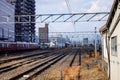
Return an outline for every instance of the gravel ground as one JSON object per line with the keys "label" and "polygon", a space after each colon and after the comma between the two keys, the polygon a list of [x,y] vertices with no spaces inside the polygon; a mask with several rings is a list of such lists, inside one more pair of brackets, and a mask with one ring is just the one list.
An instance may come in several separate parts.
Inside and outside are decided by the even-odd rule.
{"label": "gravel ground", "polygon": [[[79,78],[82,80],[107,80],[107,76],[106,72],[103,72],[100,66],[101,61],[100,59],[98,63],[95,63],[94,58],[87,58],[89,59],[85,58],[82,58],[82,63],[80,73],[81,77]],[[88,65],[89,65],[89,66],[88,67]]]}
{"label": "gravel ground", "polygon": [[54,65],[53,65],[48,69],[41,74],[39,75],[35,78],[32,80],[57,80],[61,79],[61,78],[63,75],[64,69],[65,71],[68,67],[70,63],[74,56],[74,55],[69,54],[66,56],[61,60]]}
{"label": "gravel ground", "polygon": [[[94,62],[94,58],[85,58],[82,56],[82,63],[80,67],[80,80],[107,80],[107,74],[101,70],[100,66],[99,65],[101,61],[100,59],[98,63],[96,63]],[[52,66],[44,72],[43,73],[39,75],[35,78],[32,80],[60,80],[63,75],[65,70],[69,68],[68,66],[74,56],[69,54],[70,55],[68,55],[61,60],[59,62]],[[78,61],[76,58],[75,61]],[[88,55],[86,56],[88,57]],[[88,66],[89,64],[89,68]]]}

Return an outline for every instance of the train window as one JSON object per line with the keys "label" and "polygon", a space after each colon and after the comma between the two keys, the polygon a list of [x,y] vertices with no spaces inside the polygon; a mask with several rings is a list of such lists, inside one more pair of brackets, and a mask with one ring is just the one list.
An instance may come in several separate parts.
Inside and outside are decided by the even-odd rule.
{"label": "train window", "polygon": [[6,44],[4,44],[4,47],[6,47]]}
{"label": "train window", "polygon": [[0,47],[2,47],[2,44],[0,42]]}
{"label": "train window", "polygon": [[5,47],[8,47],[8,44],[5,44]]}
{"label": "train window", "polygon": [[19,47],[19,44],[17,44],[17,47]]}
{"label": "train window", "polygon": [[9,44],[11,48],[13,45],[13,44]]}
{"label": "train window", "polygon": [[111,49],[112,55],[117,56],[117,36],[115,36],[111,38]]}
{"label": "train window", "polygon": [[4,44],[2,44],[2,47],[4,47]]}

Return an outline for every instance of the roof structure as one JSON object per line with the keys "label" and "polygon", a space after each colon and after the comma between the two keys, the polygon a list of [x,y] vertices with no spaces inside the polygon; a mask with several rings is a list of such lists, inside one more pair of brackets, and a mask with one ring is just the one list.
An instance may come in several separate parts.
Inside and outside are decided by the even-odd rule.
{"label": "roof structure", "polygon": [[99,30],[99,32],[103,32],[102,33],[106,31],[107,31],[107,29],[106,24],[102,26]]}
{"label": "roof structure", "polygon": [[[113,18],[114,18],[115,13],[117,9],[117,7],[120,2],[120,0],[114,0],[114,2],[110,12],[110,15],[109,16],[106,24],[107,28],[109,28]],[[119,15],[120,17],[120,14]]]}

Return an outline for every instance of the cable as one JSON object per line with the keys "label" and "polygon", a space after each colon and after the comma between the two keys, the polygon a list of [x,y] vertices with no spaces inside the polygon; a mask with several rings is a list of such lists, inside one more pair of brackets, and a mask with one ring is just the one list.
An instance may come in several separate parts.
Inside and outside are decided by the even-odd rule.
{"label": "cable", "polygon": [[[72,10],[70,5],[69,0],[65,0],[69,13],[72,13]],[[76,31],[75,22],[72,21],[73,26],[75,33]]]}
{"label": "cable", "polygon": [[68,8],[69,13],[73,13],[72,12],[69,1],[67,0],[65,0],[67,8]]}

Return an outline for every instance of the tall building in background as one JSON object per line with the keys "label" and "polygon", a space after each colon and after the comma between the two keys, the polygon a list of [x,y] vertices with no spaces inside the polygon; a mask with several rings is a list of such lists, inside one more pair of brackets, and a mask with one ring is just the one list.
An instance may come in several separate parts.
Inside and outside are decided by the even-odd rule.
{"label": "tall building in background", "polygon": [[[26,42],[35,42],[35,23],[16,23],[15,26],[15,41]],[[35,15],[35,0],[5,0],[8,2],[14,5],[15,5],[15,15],[31,15]],[[26,17],[20,17],[20,21],[25,22],[29,22],[29,20],[28,16],[24,16]],[[35,18],[36,17],[32,16],[30,20],[31,22],[35,22]],[[17,17],[15,20],[17,21]]]}
{"label": "tall building in background", "polygon": [[88,38],[83,38],[83,45],[88,45]]}
{"label": "tall building in background", "polygon": [[46,23],[44,28],[39,28],[39,42],[42,43],[40,42],[44,43],[48,43],[48,23],[47,25]]}
{"label": "tall building in background", "polygon": [[[15,27],[14,24],[0,24],[0,41],[14,41],[14,31]],[[9,3],[4,0],[0,0],[0,22],[6,22],[7,21],[7,17],[6,19],[5,15],[7,16],[11,15],[9,16],[14,16],[15,10],[14,5],[9,4]],[[13,22],[14,22],[14,17],[9,17],[9,20]]]}

